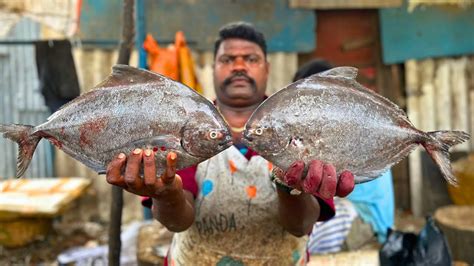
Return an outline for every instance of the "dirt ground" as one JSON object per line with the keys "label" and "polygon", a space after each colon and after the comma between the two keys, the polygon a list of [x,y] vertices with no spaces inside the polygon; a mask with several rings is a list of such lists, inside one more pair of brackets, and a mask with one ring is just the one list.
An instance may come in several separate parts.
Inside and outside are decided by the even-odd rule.
{"label": "dirt ground", "polygon": [[[78,223],[60,222],[54,224],[52,229],[47,236],[23,247],[11,249],[0,246],[0,265],[57,265],[57,256],[64,251],[73,247],[90,246],[107,245],[107,237],[108,232],[106,224],[102,224],[98,222],[84,222]],[[424,218],[416,218],[407,212],[397,211],[396,216],[396,229],[404,231],[417,232],[424,226],[425,222]],[[377,250],[378,245],[368,245],[362,250]]]}
{"label": "dirt ground", "polygon": [[57,256],[62,252],[72,247],[80,246],[101,244],[97,238],[88,236],[85,232],[76,232],[67,236],[65,235],[59,234],[53,230],[46,238],[39,240],[20,248],[7,248],[0,246],[0,265],[57,265],[56,260]]}

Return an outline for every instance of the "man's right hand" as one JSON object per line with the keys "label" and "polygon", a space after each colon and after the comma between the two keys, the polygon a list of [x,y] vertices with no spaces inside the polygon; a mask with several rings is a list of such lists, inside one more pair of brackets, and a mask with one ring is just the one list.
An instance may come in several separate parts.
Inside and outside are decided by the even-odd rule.
{"label": "man's right hand", "polygon": [[[140,149],[136,149],[127,157],[122,153],[116,156],[109,164],[107,168],[106,178],[108,183],[118,186],[134,194],[151,197],[153,199],[152,212],[154,217],[172,232],[180,232],[189,228],[194,221],[194,199],[191,193],[183,189],[182,179],[176,173],[177,154],[171,151],[167,156],[167,165],[163,174],[159,179],[156,175],[156,170],[154,152],[148,149],[144,151]],[[143,179],[140,175],[140,168],[143,161]]]}
{"label": "man's right hand", "polygon": [[[162,198],[172,198],[177,194],[182,191],[182,180],[176,173],[177,154],[173,152],[168,153],[167,158],[167,165],[165,171],[159,179],[156,175],[155,155],[153,150],[149,149],[144,150],[140,149],[134,149],[128,157],[122,153],[116,156],[108,165],[106,175],[106,179],[108,183],[121,187],[131,193],[142,196],[146,196],[157,199]],[[140,168],[143,161],[143,179],[140,175]]]}

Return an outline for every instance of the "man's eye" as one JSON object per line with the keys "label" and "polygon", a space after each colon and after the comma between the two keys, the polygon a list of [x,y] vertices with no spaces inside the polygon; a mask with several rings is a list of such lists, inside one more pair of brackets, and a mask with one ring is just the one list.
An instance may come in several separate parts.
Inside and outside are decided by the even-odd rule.
{"label": "man's eye", "polygon": [[233,59],[232,61],[232,58],[228,57],[221,57],[219,61],[223,64],[228,64],[232,63]]}
{"label": "man's eye", "polygon": [[256,64],[260,62],[260,58],[258,56],[252,55],[254,56],[250,56],[247,58],[247,62],[251,63],[252,64]]}

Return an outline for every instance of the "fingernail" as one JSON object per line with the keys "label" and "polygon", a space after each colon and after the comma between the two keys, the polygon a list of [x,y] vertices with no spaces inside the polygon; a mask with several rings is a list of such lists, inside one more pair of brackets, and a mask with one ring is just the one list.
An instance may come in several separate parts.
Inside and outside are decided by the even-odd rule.
{"label": "fingernail", "polygon": [[176,155],[174,152],[170,152],[169,155],[170,160],[175,160],[177,156]]}
{"label": "fingernail", "polygon": [[151,151],[152,150],[146,149],[144,153],[145,153],[145,157],[146,155],[147,157],[151,155]]}
{"label": "fingernail", "polygon": [[142,150],[138,148],[134,150],[133,153],[134,154],[138,155],[139,154],[140,154]]}
{"label": "fingernail", "polygon": [[120,153],[118,156],[119,159],[123,159],[127,156],[123,153]]}

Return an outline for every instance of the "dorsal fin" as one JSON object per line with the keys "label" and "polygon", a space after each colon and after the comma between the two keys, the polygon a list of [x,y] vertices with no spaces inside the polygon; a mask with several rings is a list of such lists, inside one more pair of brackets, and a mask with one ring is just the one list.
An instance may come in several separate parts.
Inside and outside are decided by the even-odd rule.
{"label": "dorsal fin", "polygon": [[392,108],[396,112],[400,115],[401,119],[407,124],[412,125],[407,116],[407,115],[399,106],[383,96],[369,89],[355,80],[358,71],[356,67],[337,67],[332,69],[316,74],[310,77],[315,81],[318,77],[323,78],[327,78],[330,80],[342,82],[343,86],[347,88],[356,90],[366,94],[380,102]]}
{"label": "dorsal fin", "polygon": [[133,67],[126,65],[118,64],[113,66],[112,72],[106,79],[96,86],[96,88],[103,88],[120,86],[133,84],[150,83],[160,83],[164,82],[170,79],[157,73],[154,73],[146,70]]}
{"label": "dorsal fin", "polygon": [[357,77],[358,69],[354,67],[342,66],[344,67],[336,67],[317,74],[315,75],[323,77],[326,76],[342,77],[350,79],[354,79]]}

